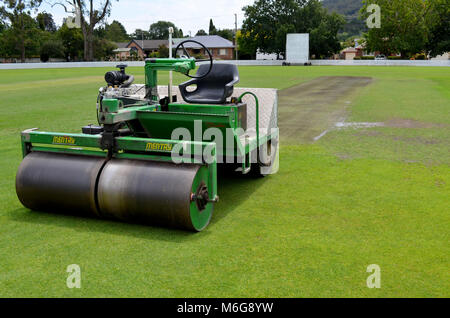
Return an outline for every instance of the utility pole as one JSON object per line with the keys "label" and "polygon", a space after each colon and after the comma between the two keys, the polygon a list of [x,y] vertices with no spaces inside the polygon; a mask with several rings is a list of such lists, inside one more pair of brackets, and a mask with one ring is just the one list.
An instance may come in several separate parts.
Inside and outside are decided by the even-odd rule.
{"label": "utility pole", "polygon": [[[169,102],[172,103],[172,92],[173,78],[172,71],[170,71],[169,74],[169,79],[168,92]],[[171,58],[173,57],[172,52],[172,38],[174,31],[173,27],[169,27],[168,32],[169,30],[169,58]]]}
{"label": "utility pole", "polygon": [[234,42],[235,48],[235,59],[238,60],[238,53],[237,36],[237,15],[235,12],[235,32],[234,36],[235,44]]}
{"label": "utility pole", "polygon": [[144,31],[145,30],[141,29],[141,46],[143,54],[143,58],[145,58],[144,43]]}

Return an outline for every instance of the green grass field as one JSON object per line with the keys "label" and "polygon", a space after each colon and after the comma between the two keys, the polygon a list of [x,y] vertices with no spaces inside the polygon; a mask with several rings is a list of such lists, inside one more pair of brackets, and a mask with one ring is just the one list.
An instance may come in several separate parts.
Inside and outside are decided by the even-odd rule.
{"label": "green grass field", "polygon": [[[240,67],[241,87],[274,87],[280,89],[280,129],[281,133],[280,172],[263,179],[219,176],[220,203],[216,205],[212,222],[206,230],[197,234],[161,228],[35,212],[23,208],[15,195],[15,174],[21,159],[20,130],[37,127],[45,131],[79,132],[81,126],[95,122],[95,100],[106,69],[0,70],[0,77],[0,167],[0,297],[450,297],[449,257],[450,203],[450,75],[449,68],[398,67]],[[295,105],[295,98],[289,106],[282,104],[289,100],[288,92],[302,95],[302,86],[324,77],[370,77],[370,83],[329,99],[318,114],[314,107],[321,93],[302,99],[298,112],[308,106],[297,126],[285,119]],[[333,129],[316,142],[290,134],[288,139],[283,136],[283,131],[308,131],[332,128],[327,108],[340,110],[347,122],[385,122],[385,127]],[[68,264],[79,264],[82,272],[82,289],[68,289],[66,285]],[[378,264],[381,268],[381,289],[369,289],[366,285],[368,264]],[[143,80],[143,68],[129,68],[128,73],[136,74],[138,82]],[[167,83],[167,75],[161,74],[160,83]],[[299,84],[299,89],[282,90]]]}

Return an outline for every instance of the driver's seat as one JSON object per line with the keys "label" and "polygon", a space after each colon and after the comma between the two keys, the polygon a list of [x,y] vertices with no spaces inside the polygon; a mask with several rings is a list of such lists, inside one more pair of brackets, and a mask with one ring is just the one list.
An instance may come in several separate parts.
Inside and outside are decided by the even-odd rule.
{"label": "driver's seat", "polygon": [[[179,85],[180,92],[183,98],[187,103],[206,104],[225,104],[227,98],[231,96],[233,92],[234,84],[239,83],[239,73],[236,65],[230,64],[213,64],[210,73],[206,76],[199,79],[195,78]],[[208,72],[210,65],[209,63],[200,65],[195,76],[200,77]],[[196,84],[197,88],[191,92],[187,91],[187,87]]]}

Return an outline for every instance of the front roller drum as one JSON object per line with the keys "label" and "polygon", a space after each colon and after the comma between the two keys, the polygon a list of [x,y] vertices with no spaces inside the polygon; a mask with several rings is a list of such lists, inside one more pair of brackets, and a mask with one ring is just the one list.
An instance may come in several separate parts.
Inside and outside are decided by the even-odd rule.
{"label": "front roller drum", "polygon": [[201,232],[208,224],[213,213],[213,203],[209,202],[208,191],[210,187],[208,170],[206,166],[196,165],[165,163],[151,161],[120,159],[113,159],[105,163],[105,158],[62,154],[34,152],[27,155],[21,163],[16,178],[16,191],[19,199],[25,207],[35,210],[69,214],[97,216],[139,223],[154,224]]}
{"label": "front roller drum", "polygon": [[39,152],[32,152],[24,158],[19,167],[16,177],[16,192],[19,199],[24,206],[33,210],[55,212],[80,215],[98,215],[95,192],[97,179],[105,160],[104,158]]}
{"label": "front roller drum", "polygon": [[211,218],[213,210],[213,203],[208,201],[208,193],[206,189],[210,189],[207,166],[188,164],[179,164],[122,159],[112,159],[105,166],[101,174],[98,185],[98,203],[101,216],[154,224],[196,231],[200,231],[207,226]]}

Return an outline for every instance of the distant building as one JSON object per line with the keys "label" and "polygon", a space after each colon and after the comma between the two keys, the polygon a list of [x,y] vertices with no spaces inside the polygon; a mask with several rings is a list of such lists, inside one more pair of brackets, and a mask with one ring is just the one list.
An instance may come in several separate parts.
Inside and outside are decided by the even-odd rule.
{"label": "distant building", "polygon": [[158,52],[160,46],[170,47],[169,46],[169,41],[167,40],[131,40],[127,47],[137,51],[137,53],[140,58],[144,58],[147,57],[152,53]]}
{"label": "distant building", "polygon": [[[114,50],[116,60],[124,60],[128,59],[133,55],[140,59],[143,59],[149,56],[150,54],[158,51],[160,46],[164,46],[168,47],[169,45],[168,40],[132,40],[124,45],[124,43],[116,43],[118,48]],[[132,54],[134,50],[135,54]]]}
{"label": "distant building", "polygon": [[359,45],[360,46],[354,47],[349,47],[341,51],[341,55],[342,59],[347,60],[352,60],[356,57],[360,57],[363,56],[363,47]]}
{"label": "distant building", "polygon": [[450,52],[446,52],[448,53],[445,53],[441,55],[436,56],[435,58],[431,58],[431,60],[450,60]]}
{"label": "distant building", "polygon": [[172,38],[173,47],[175,48],[179,43],[188,39],[189,38]]}
{"label": "distant building", "polygon": [[[262,52],[258,49],[256,53],[256,60],[276,60],[278,59],[278,55],[274,53],[270,54],[271,53],[264,53]],[[280,59],[284,59],[284,56],[282,55],[280,55]]]}
{"label": "distant building", "polygon": [[129,58],[130,56],[130,51],[131,49],[127,47],[127,46],[129,42],[120,42],[116,43],[116,44],[118,48],[113,51],[115,54],[115,59],[118,60],[125,60]]}
{"label": "distant building", "polygon": [[[197,36],[189,38],[181,39],[182,40],[193,40],[198,42],[204,45],[209,50],[212,55],[214,59],[230,60],[234,59],[234,49],[235,47],[232,42],[217,35],[206,35],[204,36]],[[184,45],[184,46],[190,55],[196,55],[200,54],[206,57],[207,55],[206,51],[199,45],[191,42]],[[180,49],[176,54],[183,54],[182,49]],[[176,39],[177,45],[181,42],[180,39]]]}
{"label": "distant building", "polygon": [[[169,47],[169,40],[132,40],[126,44],[126,42],[116,43],[118,48],[114,50],[116,60],[126,60],[130,58],[135,50],[137,58],[142,59],[149,57],[151,53],[158,52],[160,46]],[[234,58],[234,46],[232,42],[217,35],[197,36],[190,38],[174,38],[172,41],[173,48],[183,41],[188,40],[193,40],[202,44],[208,48],[214,59],[230,60]],[[207,54],[201,46],[191,42],[184,45],[188,53],[193,56],[201,54],[207,58]],[[183,51],[181,48],[177,53],[183,55]]]}

